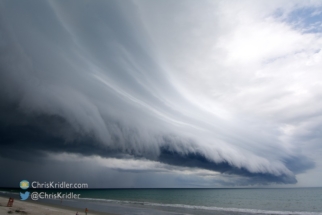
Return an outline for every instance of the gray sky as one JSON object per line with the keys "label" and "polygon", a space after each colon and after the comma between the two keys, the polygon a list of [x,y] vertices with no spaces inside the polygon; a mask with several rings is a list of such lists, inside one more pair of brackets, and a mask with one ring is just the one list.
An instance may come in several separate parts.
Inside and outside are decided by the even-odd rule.
{"label": "gray sky", "polygon": [[239,186],[321,186],[322,166],[321,152],[322,128],[322,1],[316,1],[151,1],[145,0],[127,1],[17,1],[0,1],[0,101],[0,171],[7,171],[7,177],[1,180],[0,186],[17,186],[20,180],[86,182],[91,187],[216,187]]}

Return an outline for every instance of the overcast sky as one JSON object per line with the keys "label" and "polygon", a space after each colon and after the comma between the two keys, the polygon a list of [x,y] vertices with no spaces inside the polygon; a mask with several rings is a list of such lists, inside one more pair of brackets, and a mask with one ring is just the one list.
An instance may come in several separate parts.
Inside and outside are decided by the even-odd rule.
{"label": "overcast sky", "polygon": [[248,186],[322,186],[322,0],[302,1],[291,0],[251,1],[162,0],[106,1],[45,1],[41,0],[25,1],[5,0],[0,2],[0,170],[7,177],[1,177],[1,186],[17,186],[21,180],[81,182],[93,187],[221,187]]}

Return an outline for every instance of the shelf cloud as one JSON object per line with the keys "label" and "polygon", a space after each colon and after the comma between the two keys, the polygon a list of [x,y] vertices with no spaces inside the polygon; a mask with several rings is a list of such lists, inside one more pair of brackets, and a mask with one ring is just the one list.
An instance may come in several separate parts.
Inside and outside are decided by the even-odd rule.
{"label": "shelf cloud", "polygon": [[[322,10],[321,2],[279,1],[264,2],[246,1],[200,1],[141,1],[124,2],[114,1],[63,1],[34,1],[30,2],[4,1],[0,2],[0,82],[2,89],[0,93],[0,157],[3,161],[0,168],[16,164],[10,160],[30,162],[30,169],[40,158],[46,166],[53,162],[66,162],[65,168],[79,160],[87,161],[89,166],[97,162],[96,169],[107,169],[129,175],[154,173],[163,174],[185,175],[201,182],[213,177],[213,182],[207,182],[206,186],[219,185],[247,185],[292,184],[298,183],[296,176],[319,168],[322,160],[313,154],[321,149],[319,143],[321,139],[322,79],[320,69],[322,65],[322,44],[320,15]],[[167,186],[178,183],[173,179]],[[5,186],[11,186],[9,180]],[[64,171],[53,168],[57,172]]]}

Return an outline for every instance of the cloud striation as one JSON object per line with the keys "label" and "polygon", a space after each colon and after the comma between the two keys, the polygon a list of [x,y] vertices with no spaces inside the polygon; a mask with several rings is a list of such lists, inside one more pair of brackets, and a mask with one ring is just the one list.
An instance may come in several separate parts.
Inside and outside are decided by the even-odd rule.
{"label": "cloud striation", "polygon": [[[317,129],[322,124],[320,107],[321,85],[317,78],[321,76],[317,69],[321,62],[321,35],[316,31],[299,31],[287,18],[299,5],[290,3],[281,9],[278,1],[268,5],[253,4],[249,9],[252,13],[240,12],[235,19],[231,19],[235,9],[241,12],[244,5],[236,3],[237,7],[230,8],[231,3],[203,1],[199,6],[192,1],[162,1],[154,3],[147,1],[122,2],[116,1],[67,1],[61,2],[45,1],[20,2],[16,1],[1,1],[0,6],[0,83],[2,87],[0,94],[0,156],[5,159],[28,160],[35,156],[47,158],[48,153],[59,154],[64,153],[77,154],[83,158],[93,156],[110,159],[149,161],[180,168],[203,169],[221,173],[228,178],[232,175],[242,178],[243,185],[276,183],[289,184],[297,183],[296,175],[315,167],[315,161],[307,155],[299,143],[314,141],[322,139]],[[304,135],[296,132],[304,126],[311,128]],[[308,75],[302,80],[296,79],[305,71]],[[311,117],[321,117],[312,124]],[[169,11],[169,16],[165,16],[164,11]]]}

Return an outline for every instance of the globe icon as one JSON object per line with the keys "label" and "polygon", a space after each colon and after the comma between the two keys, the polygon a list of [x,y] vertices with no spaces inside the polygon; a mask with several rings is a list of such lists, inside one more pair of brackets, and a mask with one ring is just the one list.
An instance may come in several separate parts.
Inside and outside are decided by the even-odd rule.
{"label": "globe icon", "polygon": [[20,183],[20,188],[23,189],[28,189],[29,187],[29,181],[25,180],[22,180]]}

